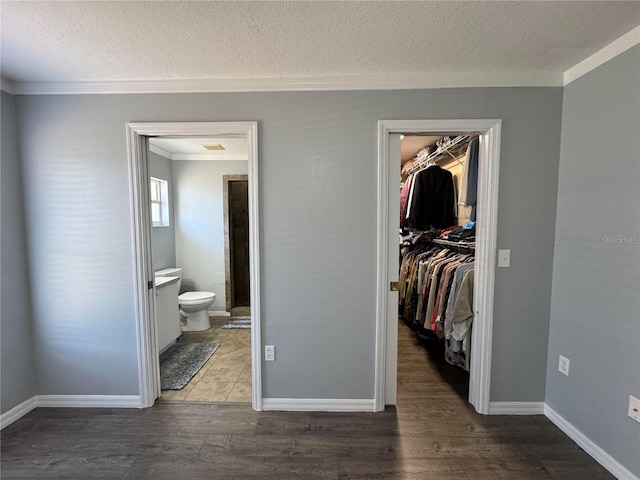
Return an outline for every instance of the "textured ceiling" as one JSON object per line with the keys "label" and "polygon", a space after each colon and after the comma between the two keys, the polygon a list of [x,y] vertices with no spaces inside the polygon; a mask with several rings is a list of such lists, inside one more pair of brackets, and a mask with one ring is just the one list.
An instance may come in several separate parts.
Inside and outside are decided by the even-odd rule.
{"label": "textured ceiling", "polygon": [[1,77],[13,82],[115,81],[193,79],[311,77],[357,75],[404,74],[429,74],[447,72],[518,72],[525,75],[546,72],[561,73],[640,24],[640,1],[479,1],[341,2],[219,1],[141,2],[137,1],[17,2],[3,0],[1,4]]}

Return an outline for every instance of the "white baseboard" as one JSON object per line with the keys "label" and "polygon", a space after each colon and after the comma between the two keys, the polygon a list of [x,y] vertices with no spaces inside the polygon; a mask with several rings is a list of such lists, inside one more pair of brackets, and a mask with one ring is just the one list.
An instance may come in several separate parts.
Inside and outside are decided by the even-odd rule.
{"label": "white baseboard", "polygon": [[488,413],[491,415],[543,415],[545,412],[545,406],[544,402],[489,402],[489,408]]}
{"label": "white baseboard", "polygon": [[574,426],[547,405],[544,408],[544,413],[546,417],[575,442],[587,453],[591,456],[619,480],[640,480],[640,479],[601,448]]}
{"label": "white baseboard", "polygon": [[1,415],[0,416],[0,430],[5,428],[28,413],[32,410],[37,407],[37,397],[33,396]]}
{"label": "white baseboard", "polygon": [[262,411],[296,411],[319,412],[375,412],[375,404],[374,399],[307,399],[285,398],[264,398],[262,401]]}
{"label": "white baseboard", "polygon": [[36,395],[23,402],[0,416],[0,430],[3,429],[24,416],[32,410],[38,407],[55,407],[59,408],[70,407],[123,408],[142,408],[140,396],[135,395]]}
{"label": "white baseboard", "polygon": [[231,315],[231,313],[230,312],[222,311],[209,311],[206,313],[210,316],[225,317],[230,317]]}
{"label": "white baseboard", "polygon": [[37,407],[86,407],[109,408],[141,408],[141,401],[140,396],[134,395],[37,395]]}

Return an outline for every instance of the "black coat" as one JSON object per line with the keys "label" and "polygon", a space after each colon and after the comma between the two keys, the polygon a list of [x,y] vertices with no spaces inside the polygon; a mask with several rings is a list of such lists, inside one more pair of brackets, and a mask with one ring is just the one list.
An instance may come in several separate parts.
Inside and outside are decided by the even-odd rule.
{"label": "black coat", "polygon": [[407,219],[407,225],[420,230],[427,230],[432,227],[439,228],[455,225],[455,192],[452,173],[436,165],[433,165],[415,174],[410,206],[410,213]]}

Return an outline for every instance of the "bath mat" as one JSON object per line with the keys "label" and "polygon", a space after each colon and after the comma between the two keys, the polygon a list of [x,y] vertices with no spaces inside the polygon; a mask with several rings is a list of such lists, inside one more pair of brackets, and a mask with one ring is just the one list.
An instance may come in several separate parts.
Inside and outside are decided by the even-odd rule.
{"label": "bath mat", "polygon": [[229,321],[221,328],[225,329],[251,329],[251,317],[247,316],[239,316],[237,317],[231,317]]}
{"label": "bath mat", "polygon": [[219,347],[219,343],[176,343],[170,347],[160,355],[160,366],[161,390],[182,390],[196,374]]}

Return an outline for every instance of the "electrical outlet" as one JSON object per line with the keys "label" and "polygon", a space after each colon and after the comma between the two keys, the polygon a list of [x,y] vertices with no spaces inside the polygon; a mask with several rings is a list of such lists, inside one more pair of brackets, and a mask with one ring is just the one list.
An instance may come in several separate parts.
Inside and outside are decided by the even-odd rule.
{"label": "electrical outlet", "polygon": [[570,360],[564,356],[560,355],[559,358],[559,364],[558,368],[559,372],[567,376],[569,376],[569,374]]}
{"label": "electrical outlet", "polygon": [[640,423],[640,399],[637,398],[633,396],[629,396],[629,403],[628,416]]}
{"label": "electrical outlet", "polygon": [[275,346],[271,345],[267,345],[266,347],[265,345],[265,361],[275,361]]}

